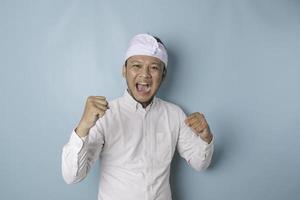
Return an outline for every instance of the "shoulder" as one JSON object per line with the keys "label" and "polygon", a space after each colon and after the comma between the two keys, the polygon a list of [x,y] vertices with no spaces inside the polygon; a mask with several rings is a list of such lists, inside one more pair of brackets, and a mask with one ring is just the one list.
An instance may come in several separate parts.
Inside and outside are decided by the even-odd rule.
{"label": "shoulder", "polygon": [[120,109],[117,108],[120,106],[120,101],[122,97],[117,97],[119,98],[116,98],[112,100],[108,101],[109,110],[108,108],[107,113],[111,115],[111,114],[115,114],[116,111]]}
{"label": "shoulder", "polygon": [[156,98],[156,100],[160,107],[164,108],[173,113],[176,113],[180,115],[185,115],[185,114],[182,108],[178,105],[172,102],[168,101],[158,98]]}
{"label": "shoulder", "polygon": [[121,97],[108,101],[108,108],[105,113],[104,116],[98,119],[99,123],[103,123],[109,119],[113,117],[117,114],[119,102]]}
{"label": "shoulder", "polygon": [[114,107],[118,105],[122,97],[117,97],[119,98],[116,98],[112,100],[108,101],[108,103],[109,105]]}

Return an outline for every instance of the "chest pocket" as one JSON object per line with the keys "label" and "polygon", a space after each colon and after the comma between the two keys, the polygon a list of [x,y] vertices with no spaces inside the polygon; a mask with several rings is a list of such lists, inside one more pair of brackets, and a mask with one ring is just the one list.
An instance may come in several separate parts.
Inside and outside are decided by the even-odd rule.
{"label": "chest pocket", "polygon": [[172,159],[175,147],[174,141],[174,135],[172,135],[172,132],[156,132],[156,140],[154,148],[155,148],[155,161],[157,161],[157,164],[162,163],[167,164],[165,163],[170,163]]}

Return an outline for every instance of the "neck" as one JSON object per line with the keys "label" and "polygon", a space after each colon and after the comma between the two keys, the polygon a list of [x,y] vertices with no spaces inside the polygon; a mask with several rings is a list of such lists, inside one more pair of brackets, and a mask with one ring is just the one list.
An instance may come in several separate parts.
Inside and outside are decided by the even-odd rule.
{"label": "neck", "polygon": [[153,99],[153,98],[148,102],[138,102],[143,106],[141,107],[146,108],[150,103],[151,105],[151,103]]}

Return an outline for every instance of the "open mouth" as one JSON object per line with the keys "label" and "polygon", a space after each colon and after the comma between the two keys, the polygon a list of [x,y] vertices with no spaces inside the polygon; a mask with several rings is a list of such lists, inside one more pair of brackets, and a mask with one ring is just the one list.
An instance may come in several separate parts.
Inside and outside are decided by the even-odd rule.
{"label": "open mouth", "polygon": [[151,88],[150,84],[146,83],[136,83],[136,88],[139,93],[146,93],[150,92]]}

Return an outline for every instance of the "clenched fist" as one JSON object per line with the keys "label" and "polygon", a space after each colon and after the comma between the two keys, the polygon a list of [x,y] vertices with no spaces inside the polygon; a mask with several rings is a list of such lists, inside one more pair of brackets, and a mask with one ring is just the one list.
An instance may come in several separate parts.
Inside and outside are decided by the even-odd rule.
{"label": "clenched fist", "polygon": [[85,107],[84,112],[78,126],[75,131],[80,137],[85,137],[88,133],[90,128],[94,126],[97,120],[104,115],[107,109],[109,109],[108,102],[107,102],[105,97],[101,96],[89,96],[87,99]]}
{"label": "clenched fist", "polygon": [[185,121],[186,125],[188,125],[195,133],[201,137],[201,139],[202,139],[208,143],[210,143],[213,137],[211,133],[207,122],[203,114],[198,112],[194,113],[193,113],[186,118]]}

